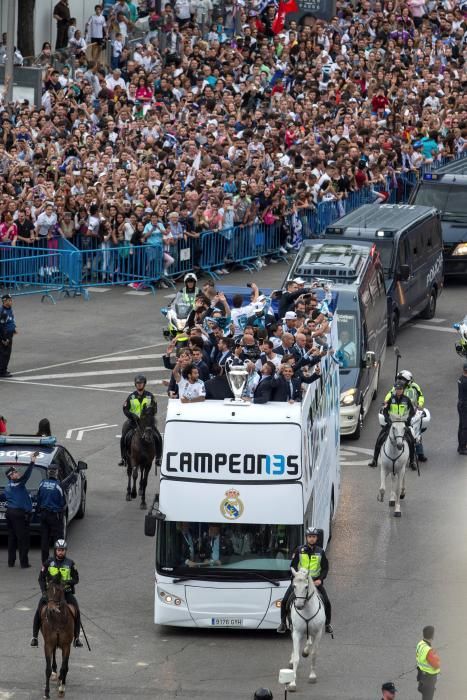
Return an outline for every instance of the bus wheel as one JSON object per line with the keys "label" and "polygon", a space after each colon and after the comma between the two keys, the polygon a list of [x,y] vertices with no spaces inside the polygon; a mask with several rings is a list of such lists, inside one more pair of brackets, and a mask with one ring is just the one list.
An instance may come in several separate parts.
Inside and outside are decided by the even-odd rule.
{"label": "bus wheel", "polygon": [[437,299],[436,291],[432,288],[428,302],[426,306],[421,313],[420,317],[424,319],[431,319],[435,316]]}
{"label": "bus wheel", "polygon": [[394,345],[397,336],[399,319],[398,318],[397,312],[394,311],[392,314],[388,324],[387,343],[390,346]]}

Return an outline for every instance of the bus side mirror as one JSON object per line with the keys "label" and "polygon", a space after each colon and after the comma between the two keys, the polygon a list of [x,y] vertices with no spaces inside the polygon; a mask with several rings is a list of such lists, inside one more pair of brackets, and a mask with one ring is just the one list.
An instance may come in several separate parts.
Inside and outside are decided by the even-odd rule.
{"label": "bus side mirror", "polygon": [[406,281],[409,279],[410,275],[410,269],[409,265],[403,264],[399,266],[398,279],[402,281]]}
{"label": "bus side mirror", "polygon": [[88,468],[88,464],[82,461],[78,461],[77,465],[77,469],[78,471],[87,470]]}
{"label": "bus side mirror", "polygon": [[156,529],[157,519],[154,515],[150,514],[146,514],[145,518],[144,527],[144,532],[145,536],[151,537],[155,536]]}
{"label": "bus side mirror", "polygon": [[367,351],[365,355],[365,359],[364,362],[366,368],[369,369],[372,367],[376,364],[376,356],[375,352],[371,351]]}

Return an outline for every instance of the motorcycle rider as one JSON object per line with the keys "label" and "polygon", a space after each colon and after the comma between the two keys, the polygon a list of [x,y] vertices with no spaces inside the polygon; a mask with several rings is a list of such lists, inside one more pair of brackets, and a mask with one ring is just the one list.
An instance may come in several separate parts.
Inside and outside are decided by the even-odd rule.
{"label": "motorcycle rider", "polygon": [[200,294],[200,290],[197,286],[197,277],[194,273],[190,272],[184,276],[184,288],[178,291],[171,305],[176,310],[178,302],[185,305],[189,304],[192,310],[194,307],[196,297]]}
{"label": "motorcycle rider", "polygon": [[410,467],[415,470],[417,469],[415,461],[415,443],[412,432],[410,429],[410,422],[415,414],[415,410],[411,400],[404,394],[405,382],[399,379],[395,383],[394,388],[386,395],[384,404],[383,413],[386,423],[382,428],[375,444],[373,459],[367,465],[371,467],[376,467],[380,451],[389,433],[390,425],[391,425],[389,416],[393,415],[402,418],[406,423],[405,438],[408,444],[410,453]]}
{"label": "motorcycle rider", "polygon": [[[414,408],[422,410],[425,404],[425,399],[421,387],[413,379],[412,373],[408,370],[401,370],[398,374],[396,379],[399,379],[405,382],[404,395],[408,397],[412,402]],[[422,440],[416,445],[418,460],[426,463],[427,459],[425,455]],[[388,401],[389,393],[385,399]]]}
{"label": "motorcycle rider", "polygon": [[[120,441],[121,459],[118,466],[126,466],[126,461],[125,457],[126,449],[126,438],[128,433],[136,428],[137,421],[145,407],[155,406],[154,414],[157,414],[157,403],[153,394],[145,389],[147,381],[146,377],[141,374],[136,376],[134,381],[136,390],[128,396],[123,405],[123,412],[127,419],[122,426],[122,432]],[[155,423],[153,428],[156,429]]]}
{"label": "motorcycle rider", "polygon": [[38,636],[41,623],[41,611],[43,606],[47,604],[46,590],[48,581],[59,574],[64,585],[66,603],[74,605],[76,612],[74,618],[74,647],[82,647],[83,645],[79,637],[81,625],[80,622],[80,612],[78,602],[74,594],[75,587],[79,582],[79,575],[75,565],[74,561],[67,557],[67,542],[63,539],[58,539],[54,546],[54,555],[48,558],[42,566],[39,576],[39,583],[42,593],[34,618],[33,627],[33,635],[30,646],[34,647],[38,647]]}
{"label": "motorcycle rider", "polygon": [[[319,530],[316,528],[308,527],[306,531],[306,543],[296,548],[290,565],[296,572],[300,569],[305,569],[311,573],[313,580],[322,600],[324,606],[326,618],[326,632],[333,634],[333,629],[331,625],[331,605],[325,589],[323,583],[328,574],[329,568],[329,564],[325,553],[323,549],[317,545]],[[291,583],[288,588],[281,602],[281,622],[277,630],[281,635],[287,631],[287,627],[286,623],[290,598],[293,594],[293,583]]]}

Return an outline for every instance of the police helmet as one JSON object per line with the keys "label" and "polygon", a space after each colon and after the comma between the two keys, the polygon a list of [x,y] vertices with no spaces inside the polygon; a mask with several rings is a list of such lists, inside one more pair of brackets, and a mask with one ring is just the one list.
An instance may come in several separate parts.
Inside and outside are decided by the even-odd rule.
{"label": "police helmet", "polygon": [[259,688],[255,693],[253,697],[253,700],[273,700],[273,695],[271,690],[267,688]]}
{"label": "police helmet", "polygon": [[307,537],[309,535],[319,536],[319,528],[309,527],[306,529],[306,533]]}
{"label": "police helmet", "polygon": [[405,390],[406,383],[402,380],[397,380],[394,385],[396,390],[399,389]]}
{"label": "police helmet", "polygon": [[136,374],[134,381],[135,385],[139,383],[141,383],[146,384],[147,382],[146,376],[141,374],[137,375]]}
{"label": "police helmet", "polygon": [[407,370],[401,370],[397,376],[397,379],[401,379],[409,383],[413,381],[413,376],[411,372]]}
{"label": "police helmet", "polygon": [[193,273],[187,273],[184,277],[184,283],[186,283],[188,281],[193,281],[195,284],[197,281],[197,276]]}
{"label": "police helmet", "polygon": [[67,550],[67,544],[66,540],[62,539],[58,539],[55,543],[54,548],[54,550],[58,549],[62,549]]}
{"label": "police helmet", "polygon": [[57,478],[58,474],[58,467],[57,465],[52,463],[48,466],[47,471],[47,476],[50,478]]}

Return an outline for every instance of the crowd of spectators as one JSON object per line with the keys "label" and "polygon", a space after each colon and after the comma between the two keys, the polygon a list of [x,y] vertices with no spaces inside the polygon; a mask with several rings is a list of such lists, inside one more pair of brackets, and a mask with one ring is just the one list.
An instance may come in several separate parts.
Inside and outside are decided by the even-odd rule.
{"label": "crowd of spectators", "polygon": [[[287,16],[284,30],[276,35],[272,29],[277,6],[257,0],[180,0],[164,4],[159,15],[146,6],[147,16],[138,20],[139,7],[130,0],[104,1],[81,29],[72,24],[73,1],[60,0],[53,11],[60,29],[57,42],[75,46],[73,66],[49,66],[50,47],[43,47],[44,87],[41,107],[24,102],[0,105],[0,244],[55,247],[62,236],[83,250],[119,246],[123,259],[134,244],[156,245],[163,250],[165,272],[169,273],[179,241],[200,238],[205,231],[218,231],[228,244],[234,227],[260,222],[281,227],[281,253],[300,242],[300,232],[313,236],[303,212],[324,201],[340,201],[369,184],[383,190],[395,179],[441,157],[462,155],[467,148],[466,33],[467,3],[454,0],[381,0],[337,1],[336,16],[327,23],[306,15],[299,24]],[[105,65],[104,43],[111,42],[110,66]],[[143,27],[139,43],[130,40],[136,26]],[[81,40],[97,48],[90,52],[75,44]],[[220,274],[227,272],[232,261],[227,256]]]}
{"label": "crowd of spectators", "polygon": [[208,281],[199,289],[195,289],[187,282],[186,294],[193,294],[193,305],[181,343],[179,334],[175,335],[163,357],[164,366],[172,372],[166,383],[169,398],[179,398],[183,403],[234,398],[227,377],[232,365],[246,365],[248,376],[241,398],[261,404],[271,401],[287,401],[291,403],[301,400],[303,389],[320,377],[320,361],[326,354],[335,352],[329,341],[332,315],[332,293],[316,294],[316,282],[306,287],[303,279],[297,278],[287,284],[286,291],[273,293],[270,298],[261,293],[256,284],[251,283],[251,298],[246,300],[243,294],[234,294],[230,306],[224,294],[216,290],[213,281]]}

